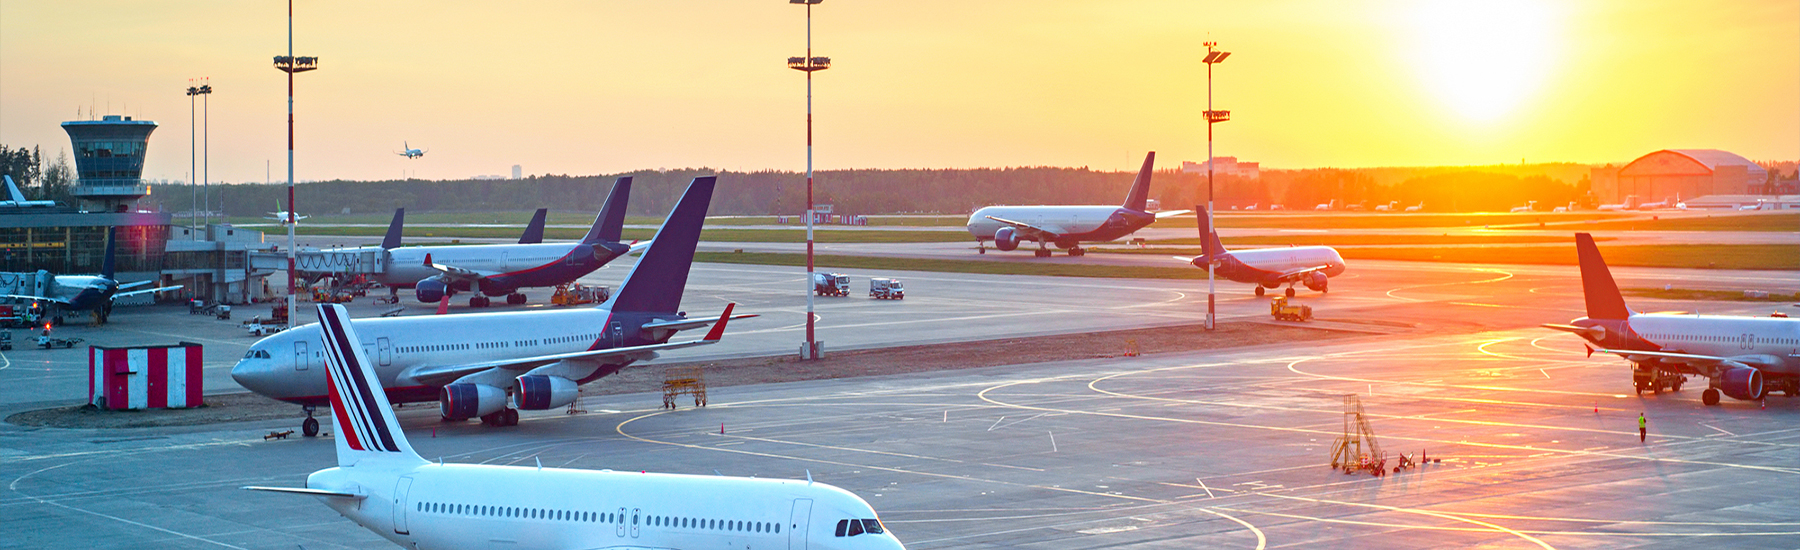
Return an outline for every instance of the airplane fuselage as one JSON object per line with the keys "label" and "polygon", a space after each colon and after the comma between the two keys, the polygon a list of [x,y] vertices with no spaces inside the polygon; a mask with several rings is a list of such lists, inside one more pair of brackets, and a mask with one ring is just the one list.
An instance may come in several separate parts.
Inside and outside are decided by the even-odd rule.
{"label": "airplane fuselage", "polygon": [[673,549],[740,548],[897,549],[903,546],[888,532],[841,536],[836,531],[840,521],[854,520],[879,525],[875,512],[865,501],[846,491],[826,484],[791,480],[485,465],[412,463],[393,465],[365,461],[353,467],[330,468],[309,475],[308,488],[360,492],[365,500],[323,497],[319,500],[376,534],[407,548],[532,548],[539,549],[656,548]]}
{"label": "airplane fuselage", "polygon": [[[481,281],[482,293],[494,296],[503,295],[524,287],[545,287],[571,282],[596,270],[623,253],[628,248],[622,245],[567,243],[511,244],[456,246],[426,246],[395,248],[387,251],[384,271],[376,280],[389,287],[410,288],[422,280],[439,275],[439,271],[423,265],[428,254],[433,263],[492,274]],[[462,291],[471,290],[468,281],[457,281],[452,287]]]}
{"label": "airplane fuselage", "polygon": [[[1753,360],[1758,368],[1771,375],[1800,375],[1800,320],[1787,318],[1665,314],[1634,314],[1624,321],[1583,318],[1571,322],[1573,326],[1607,328],[1605,335],[1597,339],[1588,338],[1597,345],[1612,349],[1658,351]],[[1698,373],[1695,369],[1687,368],[1672,360],[1658,358],[1645,361],[1669,369]]]}
{"label": "airplane fuselage", "polygon": [[[1318,272],[1327,277],[1336,277],[1346,270],[1345,262],[1334,248],[1322,246],[1297,247],[1232,250],[1220,256],[1220,264],[1214,275],[1237,282],[1256,284],[1271,288],[1290,282],[1280,275],[1293,270],[1321,266],[1328,266]],[[1203,255],[1193,261],[1194,265],[1206,270],[1210,264]]]}
{"label": "airplane fuselage", "polygon": [[[967,223],[967,230],[979,241],[994,241],[996,231],[1007,225],[988,217],[995,217],[1030,224],[1037,227],[1054,228],[1056,235],[1041,242],[1068,248],[1082,242],[1104,242],[1119,239],[1131,234],[1155,221],[1155,215],[1110,205],[1067,206],[1063,205],[1039,205],[1035,206],[992,206],[981,208],[972,214]],[[1025,233],[1020,233],[1021,240],[1038,241]]]}

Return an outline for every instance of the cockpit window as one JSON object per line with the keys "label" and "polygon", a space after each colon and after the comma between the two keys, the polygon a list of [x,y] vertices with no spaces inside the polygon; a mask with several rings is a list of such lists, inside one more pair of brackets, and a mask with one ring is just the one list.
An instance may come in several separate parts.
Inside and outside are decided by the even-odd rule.
{"label": "cockpit window", "polygon": [[877,519],[846,519],[838,521],[834,534],[838,537],[854,536],[866,533],[873,534],[884,534],[884,529]]}
{"label": "cockpit window", "polygon": [[261,350],[251,349],[245,354],[244,359],[268,359],[272,356],[265,350]]}
{"label": "cockpit window", "polygon": [[864,532],[872,534],[881,534],[885,532],[883,528],[877,519],[870,519],[866,518],[861,520],[863,526]]}

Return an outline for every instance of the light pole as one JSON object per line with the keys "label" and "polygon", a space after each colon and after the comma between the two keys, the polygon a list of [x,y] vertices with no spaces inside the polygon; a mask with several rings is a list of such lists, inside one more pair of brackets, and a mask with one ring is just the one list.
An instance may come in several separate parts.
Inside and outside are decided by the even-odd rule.
{"label": "light pole", "polygon": [[[190,186],[191,203],[190,208],[190,224],[196,224],[198,220],[198,212],[199,202],[197,196],[198,187],[192,184],[192,176],[198,174],[196,138],[197,129],[195,115],[195,106],[194,97],[200,93],[197,86],[189,86],[186,90],[186,94],[190,99],[190,172],[188,176],[188,182]],[[200,240],[197,233],[195,239]],[[194,79],[190,79],[191,84]]]}
{"label": "light pole", "polygon": [[1215,256],[1219,251],[1212,250],[1212,234],[1216,229],[1214,203],[1214,191],[1213,124],[1230,120],[1230,111],[1213,110],[1212,101],[1212,66],[1226,59],[1231,53],[1216,50],[1217,43],[1208,41],[1204,44],[1209,50],[1203,61],[1207,67],[1207,109],[1204,113],[1207,120],[1208,156],[1207,167],[1208,183],[1207,203],[1206,208],[1207,222],[1204,252],[1208,262],[1208,304],[1205,327],[1208,331],[1216,328],[1215,321],[1216,317],[1214,272],[1220,264]]}
{"label": "light pole", "polygon": [[[202,184],[201,192],[203,209],[207,213],[206,223],[210,224],[209,162],[209,100],[212,89],[208,83],[195,88],[190,88],[191,94],[204,96],[202,100],[202,125],[204,129],[202,133],[202,160],[201,164]],[[203,80],[210,81],[209,78]]]}
{"label": "light pole", "polygon": [[813,161],[812,100],[812,73],[830,68],[830,57],[812,57],[811,42],[811,8],[824,0],[788,0],[792,4],[805,4],[807,12],[807,49],[805,57],[788,57],[787,62],[789,68],[805,72],[807,79],[807,165],[806,174],[807,184],[806,207],[806,264],[807,274],[805,278],[807,302],[805,341],[801,356],[802,360],[819,358],[818,348],[815,339],[815,328],[814,237]]}
{"label": "light pole", "polygon": [[287,133],[288,141],[287,224],[288,248],[288,286],[287,306],[289,327],[297,322],[296,281],[295,214],[297,207],[294,202],[294,73],[318,69],[318,57],[294,57],[293,52],[293,17],[292,0],[288,1],[288,55],[274,57],[274,67],[288,74],[288,126]]}

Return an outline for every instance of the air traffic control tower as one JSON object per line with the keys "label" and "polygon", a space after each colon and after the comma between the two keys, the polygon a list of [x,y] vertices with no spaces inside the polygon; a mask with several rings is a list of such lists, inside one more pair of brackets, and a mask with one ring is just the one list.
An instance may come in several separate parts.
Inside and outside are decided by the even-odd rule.
{"label": "air traffic control tower", "polygon": [[106,115],[100,120],[62,122],[61,126],[69,135],[73,145],[78,180],[71,193],[87,202],[101,206],[99,210],[109,212],[124,212],[138,199],[149,194],[148,185],[143,182],[141,177],[149,136],[158,125],[150,121],[133,121],[130,116]]}

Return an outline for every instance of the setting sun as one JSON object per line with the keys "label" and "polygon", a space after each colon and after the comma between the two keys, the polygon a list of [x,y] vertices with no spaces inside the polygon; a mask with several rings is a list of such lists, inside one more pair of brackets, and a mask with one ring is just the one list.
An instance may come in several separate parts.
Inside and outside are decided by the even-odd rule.
{"label": "setting sun", "polygon": [[1481,122],[1492,122],[1527,106],[1527,100],[1542,90],[1548,75],[1556,69],[1555,53],[1559,48],[1561,21],[1552,8],[1543,2],[1525,2],[1426,1],[1418,3],[1409,22],[1416,35],[1415,56],[1420,79],[1444,105],[1465,118]]}

